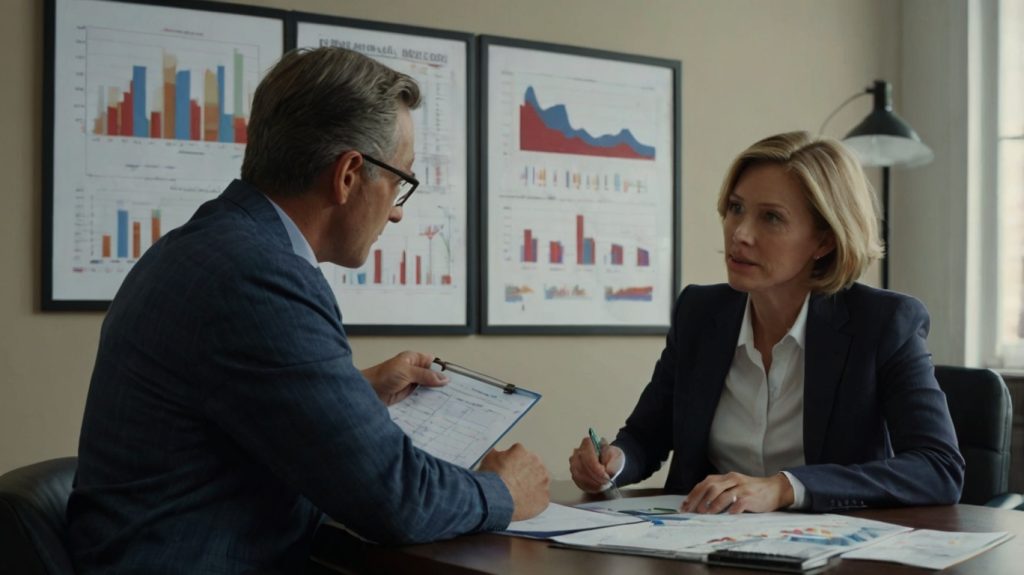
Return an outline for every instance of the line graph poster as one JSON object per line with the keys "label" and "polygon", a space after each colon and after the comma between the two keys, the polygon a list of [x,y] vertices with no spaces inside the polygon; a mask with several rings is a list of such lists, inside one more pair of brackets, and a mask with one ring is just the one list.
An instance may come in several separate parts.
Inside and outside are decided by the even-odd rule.
{"label": "line graph poster", "polygon": [[284,21],[275,12],[241,7],[214,11],[100,0],[48,0],[48,102],[45,164],[47,220],[44,231],[44,309],[104,309],[135,262],[166,232],[185,223],[201,203],[218,195],[239,173],[246,141],[250,100],[263,73],[283,54]]}
{"label": "line graph poster", "polygon": [[348,269],[327,263],[321,266],[337,297],[348,330],[354,333],[406,332],[469,332],[472,323],[471,298],[474,282],[468,270],[470,229],[468,187],[470,171],[468,139],[473,107],[468,99],[471,35],[303,14],[297,16],[297,47],[339,46],[361,52],[417,80],[423,97],[419,108],[412,111],[415,139],[413,171],[422,184],[404,207],[402,222],[388,225],[372,249],[366,263],[358,269]]}
{"label": "line graph poster", "polygon": [[679,169],[679,63],[669,61],[483,36],[485,184],[485,331],[515,333],[546,332],[574,333],[661,333],[667,329],[677,284]]}

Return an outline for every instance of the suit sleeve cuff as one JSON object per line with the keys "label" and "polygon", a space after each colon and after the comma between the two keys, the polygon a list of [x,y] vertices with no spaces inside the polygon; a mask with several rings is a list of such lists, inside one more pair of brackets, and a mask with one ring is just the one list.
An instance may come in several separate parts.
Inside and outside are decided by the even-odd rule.
{"label": "suit sleeve cuff", "polygon": [[789,481],[792,487],[794,494],[794,503],[788,507],[788,509],[801,510],[808,508],[807,492],[806,488],[802,482],[792,474],[786,471],[781,471]]}
{"label": "suit sleeve cuff", "polygon": [[473,474],[477,482],[484,505],[483,518],[476,531],[498,531],[506,529],[511,521],[514,509],[514,504],[510,493],[500,476],[492,472],[478,472]]}

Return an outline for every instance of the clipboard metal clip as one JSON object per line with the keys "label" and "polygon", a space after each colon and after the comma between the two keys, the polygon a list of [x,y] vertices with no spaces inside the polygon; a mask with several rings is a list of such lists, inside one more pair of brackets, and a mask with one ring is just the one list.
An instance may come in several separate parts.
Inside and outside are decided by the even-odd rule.
{"label": "clipboard metal clip", "polygon": [[439,358],[434,358],[433,363],[440,365],[442,371],[451,371],[480,381],[485,383],[502,389],[504,393],[509,394],[516,393],[517,388],[514,384],[505,382],[484,374],[474,371],[451,362],[445,361]]}

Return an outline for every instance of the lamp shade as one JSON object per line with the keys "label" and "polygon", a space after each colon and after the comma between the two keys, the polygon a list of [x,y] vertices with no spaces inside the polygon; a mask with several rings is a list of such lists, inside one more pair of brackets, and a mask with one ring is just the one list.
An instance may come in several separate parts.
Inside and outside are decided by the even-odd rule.
{"label": "lamp shade", "polygon": [[867,92],[874,94],[874,107],[871,113],[845,136],[844,143],[856,154],[863,165],[868,167],[883,166],[917,166],[929,163],[934,157],[932,150],[922,142],[919,136],[905,121],[892,111],[891,96],[891,87],[889,83],[879,80]]}

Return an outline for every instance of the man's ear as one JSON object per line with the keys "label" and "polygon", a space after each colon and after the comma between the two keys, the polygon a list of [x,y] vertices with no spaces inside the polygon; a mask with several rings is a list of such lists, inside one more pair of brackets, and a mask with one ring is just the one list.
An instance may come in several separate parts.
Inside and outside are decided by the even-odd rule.
{"label": "man's ear", "polygon": [[332,180],[331,199],[337,205],[343,205],[348,202],[354,191],[362,183],[362,175],[363,159],[360,153],[350,150],[339,156],[332,167]]}

